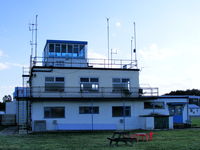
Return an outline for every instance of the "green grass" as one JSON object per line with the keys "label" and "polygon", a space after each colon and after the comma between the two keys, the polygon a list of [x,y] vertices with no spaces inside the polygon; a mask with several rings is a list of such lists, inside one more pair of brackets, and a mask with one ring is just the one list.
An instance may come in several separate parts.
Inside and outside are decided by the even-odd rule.
{"label": "green grass", "polygon": [[[121,150],[174,150],[172,149],[179,150],[199,150],[200,136],[199,138],[200,133],[200,129],[184,129],[180,130],[156,131],[152,141],[148,142],[142,142],[134,143],[133,146],[126,145],[120,142],[118,147],[114,146],[110,147],[107,138],[111,136],[113,132],[100,132],[66,133],[48,133],[32,134],[26,135],[4,136],[0,136],[0,150],[114,150],[112,149]],[[136,132],[142,132],[140,131],[133,131]]]}
{"label": "green grass", "polygon": [[200,127],[200,117],[191,117],[192,126],[195,126]]}
{"label": "green grass", "polygon": [[1,126],[0,124],[0,131],[6,128],[8,127],[6,126]]}

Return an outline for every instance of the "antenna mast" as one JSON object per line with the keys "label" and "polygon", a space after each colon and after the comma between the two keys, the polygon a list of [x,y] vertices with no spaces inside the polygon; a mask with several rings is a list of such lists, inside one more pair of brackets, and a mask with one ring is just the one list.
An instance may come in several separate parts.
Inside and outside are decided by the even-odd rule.
{"label": "antenna mast", "polygon": [[[31,47],[30,66],[32,66],[32,59],[34,54],[35,56],[34,55],[34,60],[36,63],[37,55],[37,29],[38,31],[37,26],[37,19],[38,15],[36,15],[36,18],[35,23],[33,23],[29,24],[29,31],[31,31],[32,35],[31,34],[31,39],[30,43]],[[33,55],[33,50],[35,47],[35,52]],[[35,40],[34,38],[35,35]]]}
{"label": "antenna mast", "polygon": [[133,64],[133,36],[131,36],[131,68]]}
{"label": "antenna mast", "polygon": [[37,21],[38,15],[36,15],[35,26],[35,62],[37,59],[37,29],[38,31],[37,26]]}
{"label": "antenna mast", "polygon": [[137,60],[136,47],[136,26],[134,21],[134,44],[135,48],[134,46],[134,51],[133,51],[135,54],[135,66],[138,67]]}
{"label": "antenna mast", "polygon": [[109,45],[109,18],[105,18],[107,19],[107,39],[108,53],[108,67],[109,65],[109,50],[110,52],[109,48],[110,50]]}

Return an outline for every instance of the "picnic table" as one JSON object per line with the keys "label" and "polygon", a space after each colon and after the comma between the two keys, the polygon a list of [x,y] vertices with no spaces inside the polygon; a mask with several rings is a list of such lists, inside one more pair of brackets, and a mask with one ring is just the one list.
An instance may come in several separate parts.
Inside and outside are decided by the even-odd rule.
{"label": "picnic table", "polygon": [[137,140],[137,143],[140,139],[141,136],[141,140],[144,141],[148,141],[149,135],[146,133],[137,133],[133,135],[136,136]]}
{"label": "picnic table", "polygon": [[137,138],[133,137],[130,137],[129,132],[127,131],[114,131],[112,136],[107,138],[110,142],[110,147],[113,143],[114,141],[116,146],[117,145],[118,147],[118,143],[121,142],[125,143],[126,144],[130,143],[132,145],[134,141],[137,141]]}
{"label": "picnic table", "polygon": [[136,133],[129,136],[134,137],[137,139],[137,143],[139,141],[152,141],[153,139],[153,135],[156,133],[151,132],[149,133]]}

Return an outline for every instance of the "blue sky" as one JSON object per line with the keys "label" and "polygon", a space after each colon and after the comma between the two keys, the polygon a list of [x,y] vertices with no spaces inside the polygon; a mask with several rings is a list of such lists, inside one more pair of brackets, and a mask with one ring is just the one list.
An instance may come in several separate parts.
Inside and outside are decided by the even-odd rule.
{"label": "blue sky", "polygon": [[81,40],[88,41],[88,51],[90,57],[106,58],[107,54],[106,23],[106,17],[110,17],[110,48],[114,48],[118,49],[118,54],[113,56],[115,58],[121,58],[130,59],[130,40],[133,33],[133,22],[136,21],[137,39],[137,52],[140,71],[140,82],[141,86],[154,87],[159,87],[160,94],[172,91],[170,90],[199,88],[200,78],[199,79],[200,33],[200,13],[199,8],[200,4],[199,0],[145,0],[54,0],[1,0],[0,3],[0,91],[0,99],[7,94],[12,94],[14,87],[22,85],[22,66],[28,66],[29,64],[31,34],[28,29],[28,24],[33,22],[37,13],[39,26],[38,35],[38,55],[42,56],[42,52],[46,39],[75,40]]}

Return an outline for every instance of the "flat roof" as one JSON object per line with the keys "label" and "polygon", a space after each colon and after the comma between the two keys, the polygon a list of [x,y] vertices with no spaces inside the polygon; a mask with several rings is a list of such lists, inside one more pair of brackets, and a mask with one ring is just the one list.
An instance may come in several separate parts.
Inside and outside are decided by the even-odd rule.
{"label": "flat roof", "polygon": [[128,71],[141,71],[138,69],[130,69],[116,68],[104,68],[90,67],[63,67],[49,66],[33,66],[32,69],[32,71],[38,71],[33,69],[81,69],[85,70],[83,69],[88,70],[113,70]]}
{"label": "flat roof", "polygon": [[82,44],[86,45],[89,43],[86,41],[80,41],[66,40],[48,40],[47,39],[46,44],[49,43],[64,43],[77,44]]}

